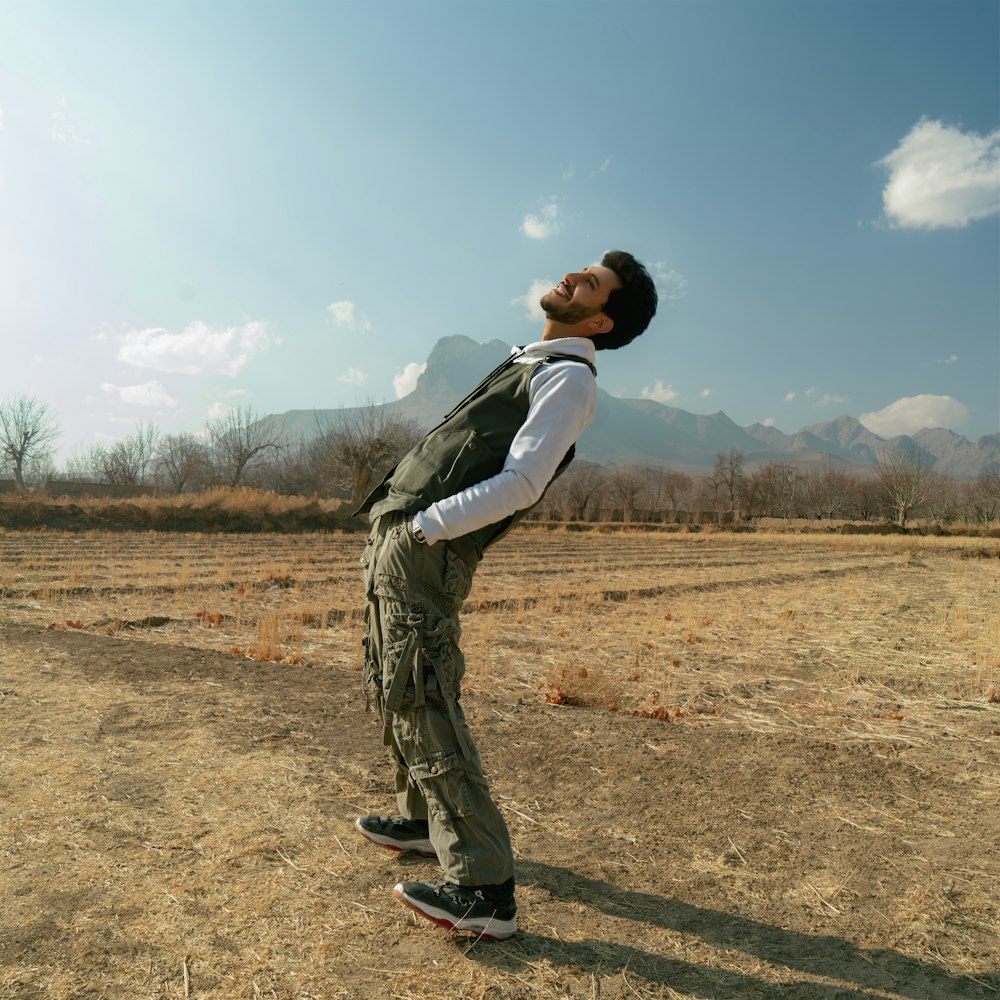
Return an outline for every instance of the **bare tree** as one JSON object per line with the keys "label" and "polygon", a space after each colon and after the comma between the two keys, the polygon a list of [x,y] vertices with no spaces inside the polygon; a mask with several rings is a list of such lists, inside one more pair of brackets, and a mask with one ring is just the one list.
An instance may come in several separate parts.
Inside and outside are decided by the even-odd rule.
{"label": "bare tree", "polygon": [[965,486],[965,506],[972,518],[989,528],[994,520],[1000,515],[1000,466],[991,464],[981,472],[979,476]]}
{"label": "bare tree", "polygon": [[143,484],[155,453],[160,432],[149,422],[139,422],[135,433],[117,441],[103,450],[103,478],[112,485],[125,486],[137,486]]}
{"label": "bare tree", "polygon": [[628,465],[617,467],[609,471],[606,484],[606,494],[609,501],[622,511],[622,518],[625,523],[632,521],[641,495],[644,487],[644,474],[642,469],[637,466]]}
{"label": "bare tree", "polygon": [[746,482],[741,493],[747,502],[753,502],[760,514],[769,517],[791,517],[795,510],[795,501],[801,477],[796,468],[783,462],[769,462],[745,478]]}
{"label": "bare tree", "polygon": [[676,511],[680,497],[690,488],[692,478],[684,473],[675,471],[663,466],[653,465],[646,465],[639,468],[642,479],[642,486],[636,502],[643,512],[643,516],[649,520],[661,520],[666,512],[672,513]]}
{"label": "bare tree", "polygon": [[[713,476],[716,486],[714,490],[717,504],[721,498],[728,502],[728,509],[738,521],[740,514],[739,505],[740,487],[743,476],[743,453],[735,449],[731,449],[729,453],[717,452]],[[723,512],[722,508],[717,508],[721,524]]]}
{"label": "bare tree", "polygon": [[30,459],[40,463],[50,457],[53,446],[59,435],[58,425],[45,403],[25,394],[17,394],[0,401],[0,461],[12,469],[16,488],[22,491],[25,487],[24,477],[25,465]]}
{"label": "bare tree", "polygon": [[251,406],[240,406],[215,421],[208,424],[206,428],[212,457],[220,478],[231,486],[239,485],[254,461],[270,452],[277,452],[283,447],[282,437],[271,419],[259,416]]}
{"label": "bare tree", "polygon": [[693,482],[692,477],[686,473],[669,469],[664,469],[661,484],[663,498],[668,505],[667,509],[675,516],[682,499],[691,495]]}
{"label": "bare tree", "polygon": [[174,492],[180,493],[187,489],[203,485],[211,479],[211,465],[206,444],[190,433],[166,434],[158,443],[153,462],[154,474],[158,483],[166,486]]}
{"label": "bare tree", "polygon": [[412,420],[397,416],[383,406],[370,401],[361,407],[341,410],[327,423],[318,426],[318,433],[312,444],[313,462],[325,491],[341,497],[349,497],[353,507],[359,505],[387,471],[421,439],[422,432]]}
{"label": "bare tree", "polygon": [[929,462],[913,449],[891,449],[880,454],[874,466],[874,472],[881,489],[882,498],[899,527],[905,527],[907,521],[927,500],[933,481]]}
{"label": "bare tree", "polygon": [[877,478],[872,474],[863,474],[854,478],[851,490],[849,509],[851,517],[867,522],[874,518],[879,509],[881,487]]}
{"label": "bare tree", "polygon": [[764,513],[763,497],[764,493],[763,482],[757,474],[749,474],[741,477],[738,481],[737,486],[740,513],[749,520]]}
{"label": "bare tree", "polygon": [[804,510],[811,516],[822,518],[844,518],[849,515],[856,483],[856,479],[850,473],[837,469],[827,468],[819,471],[812,471],[805,478],[801,492]]}
{"label": "bare tree", "polygon": [[599,505],[602,492],[606,486],[607,474],[600,466],[586,462],[574,463],[553,485],[552,490],[559,490],[557,495],[562,498],[567,517],[576,520],[586,520],[593,509]]}
{"label": "bare tree", "polygon": [[960,504],[958,487],[954,479],[931,470],[929,474],[924,509],[932,524],[939,527],[954,520],[958,513]]}
{"label": "bare tree", "polygon": [[65,463],[61,478],[82,483],[99,483],[105,481],[104,468],[106,453],[107,449],[103,445],[96,444],[88,447],[76,446]]}

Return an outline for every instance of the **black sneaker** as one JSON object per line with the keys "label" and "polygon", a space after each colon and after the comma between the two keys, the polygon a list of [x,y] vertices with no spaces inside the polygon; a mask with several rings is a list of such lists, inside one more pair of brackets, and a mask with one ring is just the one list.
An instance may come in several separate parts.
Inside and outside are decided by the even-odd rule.
{"label": "black sneaker", "polygon": [[395,851],[413,851],[429,857],[436,857],[436,853],[430,841],[427,821],[410,820],[369,815],[357,819],[355,825],[360,834],[371,842]]}
{"label": "black sneaker", "polygon": [[513,895],[500,899],[491,899],[478,887],[464,887],[450,883],[438,884],[423,882],[404,882],[396,885],[392,891],[396,898],[425,918],[448,929],[473,931],[487,939],[502,940],[513,936],[517,930],[517,908]]}

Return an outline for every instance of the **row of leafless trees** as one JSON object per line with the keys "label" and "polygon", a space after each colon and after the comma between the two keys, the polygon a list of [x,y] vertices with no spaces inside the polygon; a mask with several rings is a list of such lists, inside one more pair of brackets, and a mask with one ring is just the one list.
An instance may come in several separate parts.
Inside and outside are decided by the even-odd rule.
{"label": "row of leafless trees", "polygon": [[633,465],[608,468],[578,462],[550,487],[541,506],[540,515],[575,520],[672,521],[704,518],[704,514],[719,522],[741,522],[760,517],[863,520],[887,518],[904,527],[915,516],[939,525],[959,520],[990,526],[1000,518],[1000,468],[987,469],[973,481],[959,481],[934,471],[921,455],[887,450],[869,472],[858,473],[829,468],[802,469],[788,463],[770,462],[748,473],[744,468],[744,456],[736,450],[717,454],[713,474],[700,476],[651,465]]}
{"label": "row of leafless trees", "polygon": [[60,431],[47,405],[32,397],[21,395],[0,400],[0,474],[11,474],[17,490],[61,480],[124,487],[148,487],[177,493],[221,485],[250,485],[286,493],[342,497],[357,504],[385,472],[420,438],[420,429],[410,421],[393,416],[391,410],[374,404],[342,411],[330,420],[317,422],[307,440],[287,441],[274,420],[241,406],[208,423],[200,433],[162,434],[152,423],[140,422],[133,433],[110,444],[95,444],[75,450],[62,469],[55,468],[51,459]]}
{"label": "row of leafless trees", "polygon": [[[317,422],[306,440],[287,442],[274,421],[242,406],[207,424],[201,433],[162,434],[150,423],[139,423],[134,433],[109,445],[97,444],[75,452],[60,471],[50,461],[59,430],[46,405],[25,395],[0,400],[0,471],[12,473],[17,488],[59,479],[119,486],[149,487],[177,493],[223,484],[256,486],[288,494],[340,497],[356,505],[400,457],[420,438],[421,429],[376,403],[339,412],[333,419]],[[742,452],[719,452],[711,475],[695,476],[660,466],[632,465],[607,468],[578,461],[551,486],[537,512],[541,516],[580,520],[669,521],[694,517],[737,522],[760,517],[868,520],[885,517],[901,525],[918,516],[939,524],[961,519],[989,526],[1000,517],[1000,468],[988,469],[972,482],[960,482],[936,472],[918,453],[885,452],[868,475],[833,469],[805,470],[787,463],[772,462],[747,472]]]}
{"label": "row of leafless trees", "polygon": [[274,421],[242,406],[206,426],[202,433],[159,434],[150,424],[139,425],[135,433],[108,446],[95,445],[70,457],[63,475],[66,479],[121,485],[149,486],[177,493],[219,485],[262,487],[287,494],[335,496],[358,502],[388,468],[420,438],[417,426],[389,417],[383,407],[371,406],[357,410],[345,410],[332,420],[316,423],[309,438],[292,443],[284,439]]}

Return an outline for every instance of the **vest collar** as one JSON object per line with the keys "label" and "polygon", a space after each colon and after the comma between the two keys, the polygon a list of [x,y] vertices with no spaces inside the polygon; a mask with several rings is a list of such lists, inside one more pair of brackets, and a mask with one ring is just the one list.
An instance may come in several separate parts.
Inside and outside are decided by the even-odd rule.
{"label": "vest collar", "polygon": [[523,347],[513,347],[511,354],[522,355],[528,358],[539,358],[553,354],[569,355],[583,359],[593,365],[596,359],[596,353],[593,341],[585,337],[562,338],[552,341],[540,341],[529,344]]}

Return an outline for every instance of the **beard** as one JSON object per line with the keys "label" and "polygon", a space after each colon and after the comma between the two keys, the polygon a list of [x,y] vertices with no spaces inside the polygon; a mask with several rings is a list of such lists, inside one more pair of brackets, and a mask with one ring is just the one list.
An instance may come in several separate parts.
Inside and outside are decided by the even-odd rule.
{"label": "beard", "polygon": [[603,307],[599,306],[595,307],[587,306],[578,303],[566,302],[550,291],[540,299],[539,304],[548,319],[567,325],[572,325],[597,315],[602,311]]}

